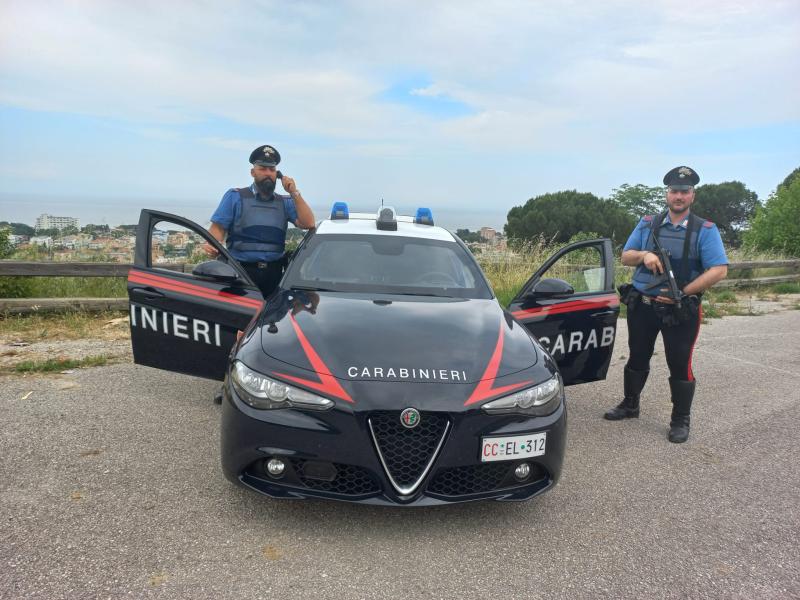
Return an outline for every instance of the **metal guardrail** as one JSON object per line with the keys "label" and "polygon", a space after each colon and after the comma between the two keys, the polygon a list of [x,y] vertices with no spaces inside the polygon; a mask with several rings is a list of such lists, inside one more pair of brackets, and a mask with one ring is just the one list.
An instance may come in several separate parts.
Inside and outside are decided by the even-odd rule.
{"label": "metal guardrail", "polygon": [[[33,261],[13,261],[1,260],[0,265],[0,276],[51,276],[74,277],[127,277],[129,270],[133,264],[97,262],[55,262]],[[186,263],[166,263],[157,265],[161,268],[184,272]]]}
{"label": "metal guardrail", "polygon": [[[0,276],[73,277],[127,277],[130,269],[133,265],[120,263],[83,262],[59,262],[13,261],[0,260]],[[24,314],[68,311],[66,310],[93,312],[113,310],[128,310],[128,298],[0,298],[0,315],[9,314]],[[160,268],[182,272],[186,270],[186,263],[159,263]]]}
{"label": "metal guardrail", "polygon": [[[73,262],[0,261],[0,276],[49,276],[72,277],[127,277],[131,264],[113,263]],[[0,314],[24,314],[38,312],[55,312],[67,310],[88,311],[126,310],[128,306],[128,298],[32,298],[6,299],[0,298]],[[715,288],[737,288],[756,287],[778,283],[800,281],[800,259],[738,262],[729,264],[729,271],[751,272],[757,269],[780,269],[792,271],[787,274],[755,278],[751,277],[724,280],[716,285]],[[184,272],[187,265],[183,262],[172,264],[159,264],[160,268]]]}

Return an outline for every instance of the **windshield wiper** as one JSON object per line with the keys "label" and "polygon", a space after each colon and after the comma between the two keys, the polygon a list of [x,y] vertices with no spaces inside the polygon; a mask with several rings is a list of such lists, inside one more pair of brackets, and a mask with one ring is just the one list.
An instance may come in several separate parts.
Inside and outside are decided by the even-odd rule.
{"label": "windshield wiper", "polygon": [[452,298],[455,296],[446,295],[442,294],[426,293],[402,292],[398,292],[395,294],[399,295],[418,296],[433,297],[448,298]]}
{"label": "windshield wiper", "polygon": [[290,290],[311,291],[322,291],[326,292],[337,291],[331,289],[318,287],[308,286],[290,286]]}

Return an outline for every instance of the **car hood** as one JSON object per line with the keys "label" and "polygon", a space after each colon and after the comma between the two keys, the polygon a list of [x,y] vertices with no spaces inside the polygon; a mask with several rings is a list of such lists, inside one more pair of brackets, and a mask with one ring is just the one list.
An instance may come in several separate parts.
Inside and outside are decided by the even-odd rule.
{"label": "car hood", "polygon": [[355,381],[373,380],[378,381],[441,383],[466,383],[505,376],[533,366],[537,361],[538,353],[530,334],[493,300],[320,292],[282,291],[271,298],[260,320],[262,349],[269,357],[297,368]]}

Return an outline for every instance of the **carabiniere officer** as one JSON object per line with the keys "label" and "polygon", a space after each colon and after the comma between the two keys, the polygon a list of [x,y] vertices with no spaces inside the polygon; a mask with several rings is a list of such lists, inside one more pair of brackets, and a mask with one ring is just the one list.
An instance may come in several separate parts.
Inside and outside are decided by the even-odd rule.
{"label": "carabiniere officer", "polygon": [[[624,398],[620,404],[603,415],[613,421],[638,417],[640,412],[640,394],[648,377],[651,358],[658,333],[662,334],[667,364],[670,372],[669,383],[673,407],[668,438],[670,442],[681,443],[688,440],[691,408],[696,386],[691,360],[702,317],[700,298],[703,292],[726,277],[728,261],[718,229],[714,224],[693,214],[690,210],[695,198],[694,186],[700,181],[697,172],[686,166],[678,166],[665,175],[667,210],[660,215],[643,217],[625,244],[622,255],[622,264],[636,267],[631,287],[621,291],[628,308],[629,358],[624,369]],[[670,294],[662,262],[654,250],[653,236],[657,236],[662,248],[669,253],[674,274],[682,294],[680,309]]]}
{"label": "carabiniere officer", "polygon": [[[229,189],[211,218],[212,224],[208,231],[219,241],[224,241],[232,256],[239,261],[262,292],[266,298],[275,290],[283,274],[286,233],[289,221],[302,230],[315,227],[315,219],[312,211],[297,188],[295,181],[290,177],[281,175],[277,168],[281,158],[277,150],[269,145],[261,145],[250,154],[252,184],[247,187]],[[288,196],[275,193],[276,182],[279,177]],[[209,244],[205,249],[209,255],[217,254]]]}

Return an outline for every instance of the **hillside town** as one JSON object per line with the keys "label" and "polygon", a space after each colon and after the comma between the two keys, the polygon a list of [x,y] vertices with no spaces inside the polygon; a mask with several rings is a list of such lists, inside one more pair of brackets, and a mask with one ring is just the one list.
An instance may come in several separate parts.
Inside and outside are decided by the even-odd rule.
{"label": "hillside town", "polygon": [[[9,228],[8,240],[14,249],[15,257],[68,262],[80,261],[133,263],[137,225],[120,225],[115,227],[91,224],[81,227],[77,218],[42,214],[37,218],[35,228],[20,223],[0,224],[0,228]],[[200,236],[190,231],[169,229],[163,230],[156,227],[152,235],[153,258],[159,262],[184,262],[191,259],[203,241]]]}
{"label": "hillside town", "polygon": [[[132,263],[136,242],[137,225],[120,225],[116,226],[89,224],[82,227],[77,218],[43,213],[37,217],[35,226],[18,223],[0,222],[0,229],[8,229],[8,240],[14,251],[14,258],[68,262],[82,261]],[[162,263],[199,262],[206,259],[201,247],[204,242],[200,236],[188,230],[160,229],[156,226],[152,235],[153,260]],[[505,253],[508,249],[505,235],[490,227],[483,227],[474,233],[467,229],[459,229],[455,232],[475,254],[481,254],[489,257],[494,253]],[[302,236],[301,230],[290,229],[288,235],[289,245],[299,242]]]}

